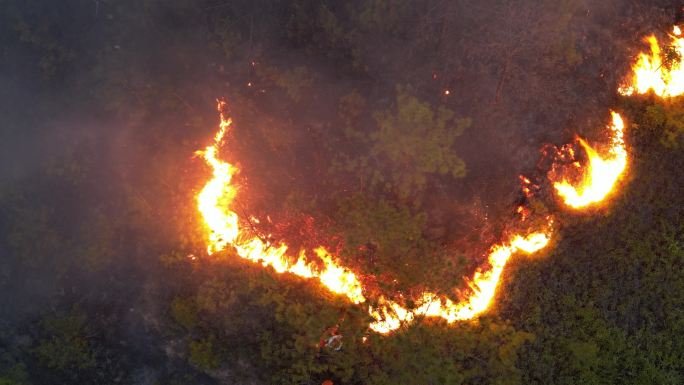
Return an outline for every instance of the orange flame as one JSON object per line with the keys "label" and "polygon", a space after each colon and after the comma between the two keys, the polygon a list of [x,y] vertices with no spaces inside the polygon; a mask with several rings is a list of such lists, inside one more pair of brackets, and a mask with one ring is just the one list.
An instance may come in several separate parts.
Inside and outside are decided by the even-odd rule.
{"label": "orange flame", "polygon": [[[241,229],[239,217],[231,208],[237,189],[231,184],[233,176],[239,171],[236,167],[218,158],[219,149],[223,144],[225,136],[232,123],[224,114],[225,102],[219,100],[220,128],[211,145],[197,152],[213,170],[212,177],[197,196],[197,204],[208,231],[208,255],[232,247],[241,258],[273,268],[278,273],[288,272],[304,278],[316,278],[331,291],[345,296],[352,302],[358,304],[366,301],[361,283],[352,271],[336,263],[334,257],[321,246],[313,250],[320,264],[313,263],[308,258],[306,250],[300,250],[295,261],[287,255],[287,245],[273,245]],[[376,332],[387,333],[398,328],[402,323],[410,322],[418,315],[444,318],[450,323],[459,320],[471,319],[486,310],[490,304],[504,267],[511,255],[518,251],[532,253],[546,246],[551,236],[551,219],[546,231],[532,233],[525,236],[515,235],[506,243],[492,248],[489,257],[490,269],[477,271],[469,284],[472,292],[463,302],[456,303],[449,299],[427,292],[423,294],[416,309],[408,310],[396,303],[384,298],[379,299],[379,309],[369,308],[369,313],[375,321],[369,327]]]}
{"label": "orange flame", "polygon": [[369,325],[371,330],[384,334],[394,331],[404,324],[412,322],[417,316],[424,317],[439,317],[450,323],[460,320],[472,319],[486,310],[490,305],[501,277],[504,267],[512,255],[519,251],[530,254],[540,250],[549,243],[552,233],[552,219],[549,218],[548,228],[544,231],[534,232],[525,236],[515,235],[506,243],[492,247],[489,254],[489,271],[477,270],[469,284],[472,291],[469,297],[462,302],[454,302],[448,298],[426,291],[417,302],[417,307],[410,310],[403,307],[396,302],[381,297],[378,302],[378,308],[369,307],[369,313],[375,321]]}
{"label": "orange flame", "polygon": [[[680,60],[684,53],[684,38],[679,27],[675,26],[672,34],[669,35],[670,41],[668,49],[664,52],[654,35],[646,36],[645,41],[650,47],[650,54],[641,52],[632,68],[633,74],[618,91],[621,95],[644,94],[651,90],[657,95],[663,97],[674,97],[684,93],[684,69]],[[671,55],[678,57],[667,57]]]}
{"label": "orange flame", "polygon": [[[208,231],[208,255],[232,247],[240,257],[272,268],[279,273],[288,272],[304,278],[315,278],[331,291],[345,296],[352,302],[358,304],[366,302],[363,286],[353,271],[337,263],[335,258],[321,246],[313,250],[318,263],[311,262],[306,250],[300,250],[296,260],[287,255],[286,244],[274,245],[241,229],[239,216],[230,208],[237,191],[231,180],[239,171],[236,167],[218,158],[218,152],[232,121],[224,115],[225,102],[219,100],[220,128],[211,145],[197,152],[213,170],[212,177],[197,196],[197,204]],[[372,319],[369,328],[378,333],[389,333],[421,317],[439,317],[450,323],[474,318],[488,309],[493,299],[504,268],[514,254],[520,252],[531,254],[547,246],[553,234],[553,219],[548,217],[548,226],[541,230],[510,236],[506,241],[491,247],[488,257],[488,267],[478,269],[468,284],[470,290],[461,302],[455,302],[446,296],[427,291],[420,295],[415,306],[410,309],[391,299],[379,297],[375,305],[368,306],[368,313]],[[618,113],[611,111],[612,121],[608,127],[612,135],[607,153],[602,156],[582,138],[577,139],[588,156],[588,164],[584,167],[576,160],[573,148],[568,145],[559,149],[557,161],[571,162],[573,168],[581,173],[583,178],[579,184],[573,184],[566,176],[552,184],[567,206],[581,208],[600,202],[613,191],[616,183],[627,167],[627,152],[624,140],[624,121]],[[679,27],[674,27],[670,46],[663,50],[653,34],[646,38],[651,54],[641,53],[632,68],[633,74],[618,91],[623,95],[644,94],[650,91],[664,98],[684,94],[684,68],[679,61],[684,54],[684,38]],[[532,196],[530,179],[522,177],[524,196]],[[517,212],[525,219],[528,211],[521,205]],[[258,219],[251,217],[251,222],[258,223]]]}
{"label": "orange flame", "polygon": [[301,249],[295,262],[286,254],[287,246],[283,244],[276,246],[262,240],[256,236],[251,236],[240,227],[239,216],[230,208],[237,191],[231,184],[232,178],[238,171],[236,167],[217,158],[218,151],[223,143],[224,137],[231,124],[231,119],[224,116],[225,102],[219,100],[218,107],[220,114],[220,128],[214,139],[213,144],[198,152],[213,169],[212,177],[197,196],[198,208],[209,231],[207,253],[211,254],[224,250],[231,245],[240,257],[272,268],[279,273],[288,272],[306,278],[318,278],[324,286],[333,292],[344,295],[354,303],[365,302],[361,284],[352,271],[336,264],[328,252],[321,247],[314,251],[323,265],[322,269],[308,261],[306,251]]}
{"label": "orange flame", "polygon": [[608,127],[612,134],[608,158],[603,158],[584,140],[579,137],[579,142],[586,152],[589,160],[587,168],[583,174],[583,180],[578,186],[574,186],[571,182],[565,179],[554,183],[554,187],[567,205],[577,209],[602,201],[613,189],[618,179],[626,169],[627,163],[627,152],[624,141],[624,122],[618,113],[611,111],[612,119],[612,124]]}
{"label": "orange flame", "polygon": [[[222,144],[226,132],[232,124],[232,120],[221,113],[220,118],[220,128],[214,138],[213,144],[206,147],[204,151],[197,151],[198,155],[202,156],[213,169],[212,179],[208,182],[197,197],[199,211],[201,212],[208,228],[211,230],[207,251],[210,255],[217,251],[225,249],[228,244],[232,244],[236,240],[239,231],[237,215],[228,208],[235,195],[235,190],[231,183],[232,177],[239,170],[230,164],[222,161],[217,158],[218,149]],[[218,101],[218,110],[223,111],[226,102]]]}

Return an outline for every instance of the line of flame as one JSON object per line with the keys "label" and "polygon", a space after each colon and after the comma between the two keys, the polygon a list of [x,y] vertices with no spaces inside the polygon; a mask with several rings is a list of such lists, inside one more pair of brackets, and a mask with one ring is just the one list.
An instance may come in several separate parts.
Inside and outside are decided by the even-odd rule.
{"label": "line of flame", "polygon": [[[208,255],[232,247],[240,257],[265,266],[269,266],[279,273],[288,272],[304,278],[316,278],[331,291],[345,296],[352,302],[358,304],[366,301],[361,283],[351,270],[336,263],[335,258],[321,246],[313,251],[322,265],[311,262],[305,250],[300,250],[295,260],[287,255],[287,245],[272,245],[256,236],[251,236],[240,228],[239,216],[230,208],[237,191],[231,183],[233,176],[239,171],[236,167],[218,158],[218,152],[232,123],[224,114],[225,102],[219,101],[217,107],[220,113],[220,127],[212,144],[197,152],[213,170],[212,177],[197,196],[197,204],[208,231]],[[489,270],[477,270],[469,284],[473,292],[465,301],[456,303],[445,297],[424,293],[417,309],[408,310],[391,301],[381,298],[376,309],[370,306],[368,312],[374,320],[370,328],[383,334],[396,329],[402,323],[411,321],[417,315],[441,317],[450,322],[472,318],[485,311],[491,302],[504,267],[511,255],[517,251],[532,253],[544,247],[550,241],[551,226],[546,230],[525,235],[514,235],[507,244],[494,246],[489,253]]]}
{"label": "line of flame", "polygon": [[417,317],[437,317],[446,320],[449,324],[459,320],[469,320],[486,311],[493,299],[504,268],[506,264],[513,254],[519,251],[529,254],[536,252],[547,246],[551,238],[553,220],[548,217],[548,227],[543,231],[534,232],[525,236],[517,235],[513,236],[509,242],[494,246],[490,251],[488,261],[491,267],[487,270],[477,270],[469,284],[472,292],[466,300],[457,303],[446,297],[426,291],[416,303],[416,308],[409,310],[395,302],[382,297],[378,301],[378,308],[369,307],[369,313],[375,321],[369,325],[370,329],[379,333],[385,334],[400,328],[402,324],[410,323]]}
{"label": "line of flame", "polygon": [[[212,254],[232,246],[240,257],[271,267],[279,273],[289,272],[304,278],[316,278],[331,291],[343,295],[356,304],[366,302],[361,283],[352,271],[336,263],[335,258],[322,247],[313,250],[322,265],[310,262],[304,249],[300,251],[295,262],[286,255],[287,245],[281,244],[276,246],[240,230],[238,214],[229,209],[237,191],[231,184],[232,177],[239,171],[236,167],[218,158],[218,152],[232,121],[224,115],[225,103],[221,101],[217,104],[221,119],[219,132],[215,136],[213,144],[198,152],[212,168],[213,176],[197,196],[198,208],[209,231],[207,253]],[[374,321],[368,326],[378,333],[388,333],[420,317],[441,317],[449,323],[473,318],[487,310],[491,303],[505,265],[515,252],[533,253],[547,246],[553,233],[553,219],[549,217],[548,228],[523,235],[512,235],[508,241],[492,247],[488,256],[489,268],[477,270],[468,284],[472,292],[464,301],[458,302],[431,292],[426,292],[417,300],[415,308],[407,309],[397,302],[383,297],[379,298],[376,306],[369,306],[368,312]],[[577,138],[588,157],[588,165],[582,170],[583,180],[576,186],[565,178],[553,184],[558,194],[569,207],[579,209],[602,201],[608,196],[627,167],[628,157],[624,139],[624,121],[618,113],[611,111],[612,121],[608,127],[611,133],[610,148],[604,158],[582,138]],[[680,27],[674,27],[671,39],[670,50],[680,57],[670,60],[668,51],[664,53],[654,35],[648,36],[645,40],[649,45],[651,53],[640,53],[632,68],[633,73],[617,91],[623,95],[644,94],[650,91],[661,97],[671,97],[684,94],[684,68],[681,63],[684,52],[684,40]]]}
{"label": "line of flame", "polygon": [[239,171],[236,167],[218,158],[218,152],[223,143],[226,132],[231,127],[232,121],[224,113],[226,106],[225,101],[219,101],[217,107],[220,114],[220,128],[214,139],[213,143],[202,151],[197,152],[213,170],[212,177],[197,196],[198,209],[201,213],[209,233],[207,251],[210,255],[232,246],[240,257],[265,266],[270,266],[278,273],[288,272],[306,278],[318,278],[324,286],[333,292],[344,295],[355,304],[365,302],[361,283],[352,271],[336,263],[331,255],[322,246],[313,251],[322,263],[322,268],[309,260],[305,250],[301,250],[295,262],[287,253],[287,245],[273,245],[256,236],[251,236],[240,228],[238,215],[230,208],[236,194],[236,189],[231,183],[233,176]]}

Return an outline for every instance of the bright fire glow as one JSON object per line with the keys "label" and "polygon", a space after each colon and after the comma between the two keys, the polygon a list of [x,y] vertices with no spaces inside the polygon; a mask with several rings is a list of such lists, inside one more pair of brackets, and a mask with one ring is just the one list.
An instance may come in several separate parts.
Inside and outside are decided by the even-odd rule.
{"label": "bright fire glow", "polygon": [[[220,113],[220,128],[211,145],[197,152],[213,170],[212,177],[197,196],[197,204],[208,231],[208,254],[213,254],[231,247],[240,257],[265,266],[269,266],[279,273],[291,273],[304,278],[316,278],[331,291],[345,296],[351,301],[358,304],[366,301],[361,283],[352,271],[336,263],[336,259],[322,247],[315,248],[314,253],[318,263],[314,263],[305,250],[300,250],[296,259],[287,255],[287,245],[273,245],[241,228],[239,216],[230,209],[237,192],[235,186],[231,184],[233,176],[239,171],[236,167],[220,159],[218,153],[231,126],[231,120],[225,116],[225,102],[220,101],[217,106]],[[526,235],[513,235],[507,243],[492,247],[488,258],[489,269],[478,269],[469,284],[471,292],[463,302],[456,303],[449,299],[427,292],[423,294],[416,309],[408,310],[393,302],[380,297],[378,310],[369,306],[369,313],[375,321],[370,325],[372,330],[382,333],[387,333],[414,319],[416,315],[445,318],[449,323],[459,320],[471,319],[486,310],[490,304],[504,267],[512,254],[518,251],[532,253],[544,247],[551,238],[551,219],[547,230]]]}
{"label": "bright fire glow", "polygon": [[[368,304],[363,286],[353,271],[338,264],[337,259],[321,246],[312,251],[300,250],[295,259],[287,254],[288,249],[285,244],[274,245],[241,227],[240,218],[231,208],[237,192],[232,180],[239,170],[235,166],[220,159],[218,153],[231,126],[231,119],[225,116],[225,103],[220,101],[217,106],[220,113],[220,128],[211,145],[197,152],[213,170],[212,176],[197,196],[197,207],[203,218],[207,231],[207,251],[210,255],[230,248],[240,257],[272,268],[279,273],[291,273],[300,277],[317,279],[329,290],[344,296],[356,304]],[[411,308],[404,307],[403,302],[381,297],[368,306],[368,313],[372,319],[369,328],[378,333],[389,333],[419,318],[426,317],[442,318],[448,323],[471,319],[486,311],[491,304],[506,264],[515,253],[534,253],[549,245],[553,232],[553,217],[547,217],[547,227],[508,236],[503,242],[490,247],[487,265],[477,270],[468,283],[468,291],[461,295],[462,301],[456,302],[446,296],[427,291],[418,296]],[[559,176],[553,168],[549,176],[557,193],[569,207],[580,209],[602,201],[615,189],[616,183],[627,168],[628,156],[624,140],[625,123],[618,113],[611,111],[612,121],[608,127],[611,137],[607,150],[600,153],[581,138],[577,139],[587,156],[587,163],[583,166],[577,159],[573,146],[567,145],[558,150],[556,161],[567,166]],[[650,48],[650,53],[640,53],[632,68],[632,73],[618,91],[624,95],[653,93],[662,97],[671,97],[684,94],[684,68],[681,63],[684,52],[684,40],[681,29],[675,26],[669,36],[670,44],[662,47],[653,34],[645,39]],[[532,196],[531,181],[523,177],[523,191],[528,198]],[[519,205],[518,210],[523,222],[527,216],[527,209]],[[450,90],[444,90],[444,95],[450,95]],[[258,223],[258,219],[251,218],[251,222]],[[188,255],[193,261],[197,258],[193,255]]]}
{"label": "bright fire glow", "polygon": [[670,44],[663,49],[654,35],[646,36],[645,41],[650,46],[650,53],[640,53],[632,69],[632,74],[619,90],[622,95],[644,94],[652,90],[657,95],[663,97],[674,97],[684,93],[684,67],[682,67],[681,59],[684,54],[684,38],[679,27],[675,26],[669,36]]}
{"label": "bright fire glow", "polygon": [[[290,273],[305,278],[316,278],[330,291],[344,296],[357,305],[367,302],[363,285],[352,270],[339,264],[336,259],[324,247],[299,251],[296,258],[288,254],[288,247],[284,244],[271,244],[241,225],[240,217],[232,209],[237,190],[232,178],[240,171],[235,166],[219,158],[218,153],[231,126],[231,120],[223,114],[226,108],[225,102],[220,101],[217,106],[220,113],[220,127],[211,145],[198,153],[212,169],[212,176],[197,196],[197,206],[207,228],[208,255],[231,248],[241,258],[272,268],[279,273]],[[540,250],[547,246],[553,234],[553,219],[549,216],[545,227],[512,235],[490,248],[487,265],[477,270],[469,281],[467,292],[461,293],[462,300],[457,302],[445,296],[425,291],[415,302],[416,306],[408,309],[399,302],[383,297],[378,298],[373,305],[368,305],[368,314],[373,318],[369,328],[378,333],[389,333],[418,318],[427,317],[441,318],[450,323],[474,318],[488,309],[492,302],[503,271],[513,254],[520,252],[530,254]],[[579,185],[575,186],[565,179],[553,184],[568,205],[578,208],[600,201],[612,190],[617,180],[626,168],[627,154],[623,138],[624,124],[619,114],[612,112],[611,140],[607,158],[603,158],[581,138],[580,143],[588,155],[588,164],[584,170],[576,161],[574,167],[582,170],[583,180]],[[575,152],[570,148],[567,155],[573,157]],[[257,218],[251,218],[251,222],[258,222]]]}
{"label": "bright fire glow", "polygon": [[239,216],[230,208],[237,191],[231,183],[232,177],[239,171],[236,167],[218,158],[218,152],[231,125],[231,119],[225,116],[225,102],[219,100],[218,107],[220,114],[220,128],[214,139],[213,144],[198,152],[213,169],[212,177],[197,196],[197,205],[209,232],[207,253],[211,254],[224,250],[231,245],[240,257],[266,266],[270,266],[278,273],[288,272],[306,278],[318,278],[324,286],[333,292],[344,295],[354,303],[365,302],[361,284],[352,271],[336,264],[332,257],[324,248],[318,248],[314,251],[321,263],[317,264],[309,261],[305,250],[301,250],[295,262],[287,253],[287,245],[272,245],[255,235],[251,235],[240,227]]}
{"label": "bright fire glow", "polygon": [[584,171],[582,180],[578,185],[574,185],[566,179],[554,183],[554,187],[565,203],[574,208],[581,208],[602,201],[613,189],[618,179],[626,169],[627,161],[627,152],[624,141],[624,122],[619,114],[611,111],[612,117],[612,122],[608,127],[611,133],[611,142],[607,157],[603,157],[583,139],[579,138],[579,142],[586,152],[588,159],[588,165]]}
{"label": "bright fire glow", "polygon": [[525,236],[515,235],[506,243],[492,247],[489,254],[489,270],[477,270],[469,284],[472,292],[463,302],[454,302],[448,298],[427,292],[416,302],[416,308],[410,310],[393,301],[381,297],[378,302],[378,308],[369,307],[369,313],[375,321],[370,324],[370,329],[383,334],[396,330],[404,324],[412,322],[416,316],[423,317],[439,317],[450,323],[460,320],[466,320],[471,319],[484,312],[490,305],[493,298],[505,265],[513,254],[519,251],[526,253],[533,253],[542,249],[549,243],[552,233],[552,220],[549,218],[549,226],[545,231],[535,232]]}

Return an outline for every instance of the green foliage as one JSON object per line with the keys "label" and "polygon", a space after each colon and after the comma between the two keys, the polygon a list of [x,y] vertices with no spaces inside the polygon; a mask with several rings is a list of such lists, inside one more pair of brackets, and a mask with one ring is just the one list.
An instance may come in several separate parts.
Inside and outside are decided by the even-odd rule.
{"label": "green foliage", "polygon": [[26,365],[22,363],[16,363],[6,357],[2,357],[0,360],[0,385],[30,385],[29,376],[27,372]]}
{"label": "green foliage", "polygon": [[341,202],[336,218],[337,225],[344,238],[344,247],[343,254],[349,257],[362,255],[358,263],[368,264],[361,269],[379,277],[386,274],[394,279],[380,284],[392,286],[385,288],[393,291],[401,287],[405,289],[414,285],[430,281],[430,271],[434,272],[434,266],[439,254],[432,244],[423,236],[427,217],[424,213],[413,214],[409,208],[403,205],[395,205],[385,200],[373,200],[362,194],[357,194]]}
{"label": "green foliage", "polygon": [[512,272],[511,287],[504,287],[502,291],[509,293],[500,306],[519,328],[534,332],[537,340],[525,346],[518,365],[524,372],[524,383],[531,384],[677,384],[683,381],[684,340],[678,337],[684,333],[684,278],[676,271],[684,259],[684,240],[682,236],[682,198],[680,193],[682,176],[681,151],[662,139],[664,123],[678,108],[676,101],[670,105],[653,105],[647,100],[629,103],[627,118],[629,122],[631,151],[629,182],[620,186],[621,194],[605,208],[588,217],[566,216],[563,238],[544,260],[527,263]]}
{"label": "green foliage", "polygon": [[236,304],[237,301],[236,294],[232,286],[218,279],[214,279],[201,284],[198,290],[196,301],[198,308],[204,311],[212,313],[223,312],[230,311],[232,306]]}
{"label": "green foliage", "polygon": [[[256,377],[267,383],[294,383],[328,371],[344,372],[348,379],[352,375],[351,368],[328,362],[327,358],[319,357],[318,343],[327,329],[340,321],[340,309],[346,309],[342,328],[346,336],[348,330],[351,340],[344,342],[345,349],[353,351],[355,344],[351,336],[364,328],[365,317],[358,314],[359,310],[349,308],[349,304],[334,296],[321,298],[322,289],[313,282],[304,282],[294,278],[266,272],[259,268],[243,262],[236,262],[226,266],[215,266],[212,272],[221,278],[210,279],[198,285],[194,296],[172,301],[172,314],[178,322],[178,314],[194,308],[198,309],[191,340],[188,346],[188,361],[200,370],[210,372],[225,363],[231,363],[230,369],[238,379]],[[184,331],[181,337],[189,338]]]}
{"label": "green foliage", "polygon": [[664,105],[656,104],[646,107],[645,116],[646,128],[659,132],[660,141],[665,147],[672,148],[679,148],[684,142],[684,104],[676,102],[667,108]]}
{"label": "green foliage", "polygon": [[76,243],[74,252],[75,262],[80,265],[92,271],[100,270],[110,265],[116,254],[116,250],[113,244],[116,233],[111,219],[101,213],[92,213],[93,217],[87,222],[79,232],[83,237]]}
{"label": "green foliage", "polygon": [[194,302],[188,299],[184,299],[179,297],[175,297],[171,303],[171,313],[174,320],[179,324],[187,329],[193,329],[197,323],[197,310]]}
{"label": "green foliage", "polygon": [[[182,0],[55,2],[28,0],[2,4],[3,66],[19,68],[13,57],[29,57],[39,71],[26,70],[29,78],[49,77],[51,82],[31,84],[40,92],[28,108],[38,121],[56,124],[32,127],[31,134],[49,143],[63,116],[108,123],[77,146],[68,141],[56,154],[33,152],[39,173],[19,161],[16,171],[28,173],[25,179],[6,181],[0,194],[0,243],[3,298],[0,346],[18,350],[15,360],[0,360],[0,385],[127,383],[131,372],[146,364],[160,369],[159,383],[224,383],[315,384],[331,378],[336,384],[684,384],[684,315],[682,163],[683,111],[679,98],[666,103],[644,97],[628,104],[631,177],[611,204],[587,216],[559,213],[560,237],[545,259],[516,258],[508,284],[499,290],[498,317],[447,325],[441,320],[423,319],[386,337],[369,332],[367,310],[325,290],[320,284],[239,261],[230,251],[205,259],[192,199],[202,180],[188,156],[209,138],[216,122],[212,99],[227,92],[243,127],[258,127],[287,120],[297,131],[276,130],[264,141],[241,127],[233,156],[246,162],[263,156],[264,145],[295,154],[288,164],[286,206],[293,211],[325,212],[344,242],[341,254],[372,285],[407,298],[417,285],[437,290],[462,284],[460,270],[443,265],[442,245],[426,239],[425,195],[444,179],[464,177],[467,167],[453,149],[471,120],[457,118],[455,111],[472,102],[443,98],[437,103],[438,87],[453,81],[468,90],[468,79],[500,77],[501,103],[483,104],[481,115],[497,121],[513,108],[525,110],[526,122],[539,119],[562,101],[590,102],[575,88],[550,81],[563,72],[583,79],[581,62],[594,69],[590,49],[612,58],[606,47],[588,44],[604,32],[575,28],[589,3],[581,0],[529,2],[492,8],[481,16],[464,2],[439,2],[426,11],[406,0],[213,2]],[[311,169],[330,170],[322,188],[291,190],[291,183],[309,172],[296,167],[311,152]],[[43,290],[38,296],[61,310],[76,302],[93,305],[67,314],[53,314],[27,293]],[[245,82],[247,72],[278,92],[257,93],[234,86]],[[339,352],[321,345],[336,324],[344,339]],[[246,190],[259,185],[258,173],[238,178]],[[533,211],[546,214],[552,205],[538,199]],[[412,82],[387,101],[396,82]],[[260,156],[251,156],[242,148],[255,145]],[[335,82],[325,84],[326,70],[334,71]],[[538,95],[556,99],[539,106]],[[459,279],[443,279],[447,268]],[[677,59],[666,49],[666,64]],[[169,346],[186,351],[169,355]],[[292,66],[264,65],[286,61]],[[18,330],[4,330],[13,321]]]}
{"label": "green foliage", "polygon": [[544,1],[542,8],[544,13],[549,13],[551,8],[556,10],[557,17],[555,21],[544,26],[549,29],[543,32],[555,38],[549,39],[549,45],[550,53],[547,57],[545,65],[558,67],[558,64],[568,68],[576,66],[584,60],[582,53],[579,49],[580,43],[578,34],[572,30],[573,22],[573,17],[584,9],[583,0],[562,0],[558,1]]}
{"label": "green foliage", "polygon": [[495,384],[520,384],[521,372],[515,367],[520,346],[534,338],[530,333],[519,331],[500,321],[485,320],[481,323],[477,322],[449,326],[427,323],[414,326],[403,332],[387,337],[379,337],[371,339],[369,348],[374,357],[373,364],[366,369],[367,380],[362,383],[379,384],[462,384],[480,383]]}
{"label": "green foliage", "polygon": [[214,338],[209,338],[197,341],[192,341],[189,346],[189,362],[195,366],[202,370],[213,370],[218,368],[221,363],[221,358],[220,354],[217,350],[216,343]]}
{"label": "green foliage", "polygon": [[88,369],[95,365],[95,356],[88,339],[91,332],[86,325],[86,315],[74,308],[69,314],[62,316],[51,316],[44,319],[42,325],[45,336],[39,343],[34,352],[41,363],[50,368],[64,371]]}
{"label": "green foliage", "polygon": [[556,52],[555,51],[555,55],[567,65],[570,66],[574,66],[579,64],[583,61],[582,53],[578,51],[577,46],[577,38],[575,33],[569,33],[561,40],[558,43],[554,48]]}
{"label": "green foliage", "polygon": [[391,162],[390,175],[385,183],[391,186],[402,199],[408,198],[411,194],[422,190],[427,186],[427,174],[449,175],[456,178],[464,177],[466,173],[465,162],[452,151],[456,139],[471,123],[469,119],[454,119],[454,112],[444,107],[434,109],[428,104],[411,95],[404,88],[398,88],[395,108],[374,114],[379,129],[371,135],[372,145],[371,154]]}
{"label": "green foliage", "polygon": [[395,105],[391,108],[373,113],[370,119],[378,128],[369,134],[362,128],[366,118],[366,99],[356,92],[351,92],[341,98],[338,107],[338,114],[343,124],[345,136],[353,147],[349,153],[336,151],[331,169],[332,173],[346,172],[352,174],[357,180],[360,189],[392,195],[402,202],[412,202],[415,206],[419,206],[431,177],[443,175],[455,178],[463,178],[467,172],[465,163],[453,150],[456,140],[472,122],[466,118],[458,119],[454,118],[454,112],[443,106],[436,108],[412,95],[404,88],[398,86]]}

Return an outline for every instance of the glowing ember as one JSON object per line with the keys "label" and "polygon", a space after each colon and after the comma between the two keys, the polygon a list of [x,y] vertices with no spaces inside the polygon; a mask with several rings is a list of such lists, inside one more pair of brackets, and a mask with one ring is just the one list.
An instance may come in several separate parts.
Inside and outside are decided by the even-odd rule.
{"label": "glowing ember", "polygon": [[675,26],[671,35],[669,35],[670,42],[669,46],[661,47],[654,34],[649,36],[645,39],[650,48],[650,54],[641,52],[632,68],[633,73],[627,81],[618,91],[623,95],[644,94],[652,90],[657,95],[663,97],[671,97],[681,95],[684,91],[684,68],[681,63],[681,59],[684,54],[684,37],[681,37],[681,31],[679,27]]}
{"label": "glowing ember", "polygon": [[[316,248],[314,252],[319,263],[314,263],[308,258],[306,250],[300,250],[295,261],[287,255],[287,245],[273,245],[241,229],[239,216],[230,209],[237,190],[231,185],[232,177],[239,171],[236,167],[218,158],[218,152],[232,121],[224,115],[225,103],[221,101],[217,104],[220,115],[220,128],[214,139],[213,144],[198,153],[213,169],[212,177],[197,196],[198,208],[208,229],[208,253],[212,254],[232,247],[240,257],[265,266],[269,266],[279,273],[291,273],[304,278],[316,278],[331,291],[345,296],[354,303],[366,302],[361,283],[352,271],[336,263],[334,257],[322,247]],[[493,297],[504,266],[513,253],[520,251],[531,253],[545,247],[551,236],[551,219],[547,230],[526,235],[513,235],[506,244],[494,246],[489,255],[489,269],[477,271],[469,284],[472,293],[462,302],[456,303],[449,299],[428,292],[424,293],[418,302],[419,306],[409,311],[398,304],[380,297],[378,311],[370,307],[369,312],[375,321],[370,327],[377,332],[386,333],[396,329],[404,322],[410,322],[416,315],[445,318],[450,323],[459,320],[471,319],[487,309]],[[257,223],[258,219],[251,217],[250,221]]]}
{"label": "glowing ember", "polygon": [[[245,230],[241,225],[240,219],[231,207],[237,191],[231,180],[239,171],[236,167],[220,159],[217,155],[232,121],[224,115],[225,103],[220,101],[217,106],[220,113],[220,128],[211,145],[197,152],[213,170],[212,176],[197,196],[197,205],[207,229],[208,255],[230,248],[240,257],[272,268],[279,273],[290,273],[305,278],[316,278],[330,291],[344,296],[354,303],[359,304],[366,302],[363,286],[353,271],[338,264],[336,258],[321,246],[310,252],[301,249],[295,258],[288,256],[286,244],[274,245]],[[487,266],[477,270],[468,283],[467,293],[461,293],[462,301],[455,302],[446,296],[424,291],[414,302],[415,307],[407,308],[399,302],[383,297],[368,306],[368,313],[372,319],[369,328],[378,333],[389,333],[421,317],[441,318],[450,323],[474,318],[488,309],[493,299],[504,268],[514,253],[520,252],[530,254],[547,247],[553,232],[553,218],[549,216],[545,227],[509,236],[504,242],[490,247]],[[626,169],[628,157],[624,139],[624,122],[619,114],[611,111],[612,121],[608,127],[611,137],[607,150],[601,154],[581,138],[577,139],[588,158],[584,166],[576,156],[574,146],[570,144],[555,149],[554,165],[548,175],[556,191],[568,206],[578,209],[603,201],[615,188],[616,183]],[[684,94],[684,67],[680,64],[684,52],[684,38],[679,27],[674,27],[670,44],[662,48],[653,34],[645,39],[650,47],[650,54],[641,53],[632,68],[633,74],[618,91],[623,95],[644,94],[651,91],[662,98]],[[542,186],[521,175],[522,189],[525,199],[532,198]],[[516,212],[524,223],[531,209],[523,204],[516,207]],[[251,223],[259,223],[259,218],[252,217],[243,219]],[[560,174],[554,166],[564,165]],[[187,257],[194,262],[198,258],[191,254]],[[445,96],[450,95],[451,90],[442,90]],[[266,220],[271,224],[271,218],[266,215]]]}
{"label": "glowing ember", "polygon": [[[197,204],[208,231],[208,243],[207,252],[211,254],[231,248],[242,258],[273,268],[278,273],[290,273],[305,278],[316,278],[330,291],[345,296],[352,302],[358,304],[366,302],[363,286],[353,271],[337,263],[335,257],[322,247],[315,248],[312,253],[300,249],[295,259],[287,254],[288,249],[285,244],[274,245],[245,230],[241,225],[240,219],[231,207],[237,191],[231,180],[239,171],[236,167],[220,159],[218,154],[232,121],[224,115],[225,103],[220,101],[217,106],[220,113],[220,128],[211,145],[197,152],[213,170],[212,177],[197,196]],[[550,241],[553,230],[553,218],[547,217],[547,226],[540,230],[511,235],[506,241],[490,248],[487,267],[478,269],[468,284],[469,290],[462,295],[463,300],[456,302],[445,296],[426,291],[415,301],[416,306],[409,309],[394,301],[381,296],[375,304],[368,307],[368,313],[374,321],[368,326],[377,333],[388,333],[420,317],[439,317],[450,323],[474,318],[488,309],[494,296],[504,268],[512,255],[518,252],[533,253],[545,247]],[[558,155],[565,162],[572,161],[573,168],[580,171],[584,179],[576,187],[564,178],[559,182],[553,183],[555,188],[568,205],[578,208],[600,201],[607,196],[626,167],[627,154],[623,138],[624,124],[619,114],[612,112],[611,139],[608,155],[604,158],[583,140],[578,140],[588,155],[588,163],[585,169],[574,159],[575,153],[571,146],[564,146]],[[530,186],[536,186],[527,178],[521,177],[526,197],[531,195]],[[517,211],[524,220],[528,214],[526,206],[519,206]],[[260,223],[256,217],[243,219],[251,223]]]}
{"label": "glowing ember", "polygon": [[549,218],[548,228],[544,231],[536,232],[524,236],[515,235],[506,243],[492,247],[489,256],[490,268],[486,271],[478,270],[474,275],[469,285],[472,292],[463,302],[456,303],[446,297],[427,292],[416,302],[416,308],[410,310],[393,301],[382,298],[378,301],[378,308],[369,307],[369,313],[376,321],[370,324],[370,329],[376,332],[385,334],[398,329],[403,324],[412,322],[416,316],[423,317],[439,317],[450,323],[460,320],[466,320],[471,319],[484,312],[490,305],[493,298],[505,265],[514,253],[521,251],[529,254],[540,250],[546,246],[551,238],[553,221]]}
{"label": "glowing ember", "polygon": [[613,189],[616,182],[626,169],[627,161],[627,153],[624,141],[624,122],[619,114],[611,111],[612,117],[612,122],[609,128],[611,132],[611,142],[607,157],[603,158],[583,139],[579,138],[579,142],[586,152],[588,159],[588,164],[583,173],[583,180],[576,186],[566,179],[554,183],[554,187],[565,203],[574,208],[581,208],[602,201]]}
{"label": "glowing ember", "polygon": [[213,169],[212,177],[197,196],[198,208],[209,231],[207,253],[212,254],[232,246],[240,257],[266,266],[270,266],[278,273],[288,272],[306,278],[318,278],[324,286],[336,293],[344,295],[355,303],[365,302],[360,283],[352,271],[336,264],[328,252],[321,248],[314,250],[323,266],[319,267],[307,259],[306,250],[301,250],[295,262],[286,254],[287,246],[283,244],[276,246],[250,235],[240,227],[238,215],[230,209],[236,192],[231,183],[232,178],[238,171],[237,167],[221,160],[217,156],[225,135],[231,124],[231,120],[224,115],[225,102],[219,100],[218,107],[220,114],[220,128],[214,139],[213,144],[204,150],[198,152]]}

